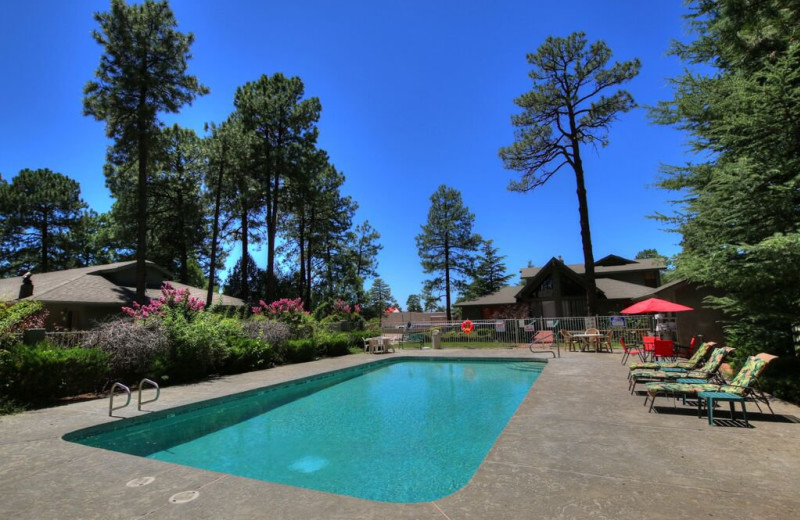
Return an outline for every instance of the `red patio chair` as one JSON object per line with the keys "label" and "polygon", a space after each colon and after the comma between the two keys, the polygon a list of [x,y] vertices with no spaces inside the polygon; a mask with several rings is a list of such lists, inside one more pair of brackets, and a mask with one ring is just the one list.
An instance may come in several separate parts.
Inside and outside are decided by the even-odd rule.
{"label": "red patio chair", "polygon": [[643,336],[642,339],[644,353],[643,354],[643,359],[646,361],[648,358],[653,359],[654,345],[656,338],[655,336]]}
{"label": "red patio chair", "polygon": [[643,353],[644,352],[641,348],[635,347],[627,347],[624,337],[620,336],[619,340],[623,351],[623,355],[622,359],[621,364],[625,364],[628,359],[630,355],[635,355],[639,356],[640,360],[644,362]]}
{"label": "red patio chair", "polygon": [[654,342],[653,352],[652,354],[654,359],[660,359],[667,358],[674,361],[676,357],[674,348],[674,344],[673,340],[667,340],[655,339]]}

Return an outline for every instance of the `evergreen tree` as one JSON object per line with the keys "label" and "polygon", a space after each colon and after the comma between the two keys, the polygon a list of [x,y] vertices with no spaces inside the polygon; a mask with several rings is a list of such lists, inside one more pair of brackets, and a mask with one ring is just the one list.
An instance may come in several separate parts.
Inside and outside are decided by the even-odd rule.
{"label": "evergreen tree", "polygon": [[80,188],[77,182],[62,174],[46,169],[31,170],[24,169],[8,183],[0,183],[0,229],[2,236],[0,248],[4,259],[0,266],[3,276],[17,276],[29,270],[41,273],[68,268],[70,259],[75,252],[65,239],[70,229],[79,226],[86,203],[80,198]]}
{"label": "evergreen tree", "polygon": [[431,290],[440,290],[444,292],[447,320],[451,321],[451,290],[463,289],[465,285],[464,278],[471,272],[472,258],[480,243],[480,237],[472,232],[474,216],[463,203],[461,193],[442,184],[430,198],[431,203],[426,224],[422,226],[422,233],[415,238],[424,273],[438,275],[427,282]]}
{"label": "evergreen tree", "polygon": [[588,315],[597,315],[597,294],[584,169],[581,153],[581,145],[604,146],[608,144],[608,129],[619,113],[630,111],[635,105],[632,95],[621,89],[608,96],[602,94],[605,90],[630,80],[638,74],[640,63],[638,59],[606,67],[612,52],[601,40],[589,45],[584,33],[576,32],[565,38],[548,37],[535,54],[528,54],[527,59],[533,68],[529,75],[533,81],[533,89],[514,100],[523,112],[512,117],[512,123],[517,129],[515,143],[499,152],[506,168],[522,172],[521,180],[509,183],[510,191],[529,192],[544,184],[563,167],[568,166],[574,171],[576,179],[587,292]]}
{"label": "evergreen tree", "polygon": [[398,304],[392,294],[389,286],[382,278],[375,278],[373,283],[367,294],[367,301],[365,306],[362,310],[366,318],[381,317],[389,307],[398,307]]}
{"label": "evergreen tree", "polygon": [[380,233],[371,226],[367,219],[362,224],[358,225],[351,233],[348,240],[353,245],[351,249],[352,260],[355,270],[355,276],[362,281],[367,278],[377,276],[378,261],[377,257],[383,247],[378,241],[380,238]]}
{"label": "evergreen tree", "polygon": [[493,247],[493,240],[488,240],[483,242],[472,277],[472,281],[468,287],[464,295],[464,299],[468,300],[492,294],[507,286],[509,281],[514,277],[510,274],[506,274],[506,267],[503,260],[506,257],[498,255],[498,249]]}
{"label": "evergreen tree", "polygon": [[416,294],[410,294],[407,299],[406,306],[407,311],[412,312],[423,312],[422,304],[421,303],[420,296]]}
{"label": "evergreen tree", "polygon": [[254,135],[252,158],[254,170],[264,197],[267,251],[266,276],[267,300],[274,300],[275,282],[276,242],[280,215],[285,198],[286,180],[298,172],[297,163],[315,145],[318,132],[316,126],[322,106],[317,98],[304,99],[304,84],[298,77],[286,78],[283,74],[277,73],[271,77],[264,75],[255,82],[250,82],[238,88],[235,95],[234,104],[245,129]]}
{"label": "evergreen tree", "polygon": [[352,296],[343,284],[351,278],[352,269],[347,253],[347,233],[351,226],[353,213],[357,207],[349,197],[343,197],[340,192],[345,179],[328,161],[327,153],[320,150],[311,150],[298,163],[299,171],[287,181],[287,199],[286,206],[289,213],[283,221],[289,252],[299,260],[298,292],[307,309],[311,309],[312,302],[319,298],[326,300]]}
{"label": "evergreen tree", "polygon": [[209,264],[208,285],[206,299],[206,308],[211,307],[217,279],[217,271],[224,252],[221,247],[221,237],[230,232],[231,216],[224,213],[223,199],[229,193],[225,191],[226,183],[230,181],[233,160],[232,151],[235,139],[233,127],[230,119],[218,126],[213,123],[205,125],[206,130],[211,134],[203,140],[204,154],[206,159],[205,180],[207,199],[212,208],[211,225],[211,234],[209,248]]}
{"label": "evergreen tree", "polygon": [[691,3],[691,26],[698,38],[686,44],[674,43],[672,52],[690,65],[703,64],[699,71],[691,69],[673,80],[674,98],[659,104],[651,113],[657,123],[672,125],[688,133],[692,148],[700,154],[697,161],[687,166],[666,168],[662,187],[684,194],[677,216],[670,219],[682,236],[682,250],[675,260],[679,275],[724,294],[708,300],[729,315],[727,344],[737,347],[737,358],[767,350],[786,358],[795,353],[792,329],[800,312],[800,231],[800,117],[800,41],[798,37],[800,14],[795,2],[780,0],[754,2],[697,0]]}
{"label": "evergreen tree", "polygon": [[109,214],[97,214],[94,210],[84,209],[80,214],[78,221],[70,228],[64,239],[64,243],[69,245],[70,254],[66,255],[63,262],[66,268],[84,267],[111,263],[117,260],[114,231]]}
{"label": "evergreen tree", "polygon": [[167,2],[145,1],[138,5],[128,5],[122,0],[112,0],[110,12],[96,13],[95,18],[101,29],[93,32],[93,38],[105,48],[94,80],[88,82],[84,90],[84,113],[105,122],[107,136],[115,141],[109,152],[109,162],[118,165],[137,165],[136,200],[137,239],[136,244],[136,301],[145,303],[147,244],[147,188],[152,159],[151,155],[159,133],[159,112],[177,113],[182,106],[193,101],[196,96],[207,93],[208,89],[199,84],[196,77],[186,74],[191,45],[194,39],[193,34],[184,34],[176,30],[177,22]]}
{"label": "evergreen tree", "polygon": [[[207,234],[207,206],[204,202],[203,179],[205,164],[201,141],[193,131],[174,125],[160,133],[156,144],[151,149],[151,169],[147,183],[146,242],[150,260],[174,272],[181,283],[199,282],[196,276],[190,276],[193,264],[199,264],[204,257]],[[115,223],[117,239],[132,249],[138,232],[138,204],[135,187],[137,183],[136,172],[127,166],[114,167],[108,164],[105,170],[107,186],[116,199],[111,212]]]}
{"label": "evergreen tree", "polygon": [[[228,295],[243,299],[250,304],[257,303],[259,296],[263,297],[265,290],[264,284],[266,279],[263,270],[258,267],[253,259],[248,252],[248,259],[244,261],[241,257],[227,274],[225,282],[223,286],[223,292]],[[248,295],[243,292],[243,280],[247,282],[248,290]],[[242,265],[246,266],[247,272],[242,272]],[[252,295],[256,295],[255,299]],[[247,295],[250,299],[246,299]]]}
{"label": "evergreen tree", "polygon": [[431,287],[430,287],[428,283],[424,284],[420,295],[424,312],[441,312],[445,309],[439,304],[440,296],[434,295]]}

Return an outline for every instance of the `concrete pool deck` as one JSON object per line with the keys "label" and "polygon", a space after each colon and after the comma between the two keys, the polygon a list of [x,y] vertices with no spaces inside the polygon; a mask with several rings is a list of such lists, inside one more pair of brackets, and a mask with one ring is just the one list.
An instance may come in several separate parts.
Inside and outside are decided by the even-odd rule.
{"label": "concrete pool deck", "polygon": [[[719,425],[712,427],[690,407],[673,407],[671,399],[657,400],[657,413],[648,413],[641,396],[628,395],[625,366],[620,365],[620,354],[562,352],[562,358],[550,362],[470,482],[458,492],[433,502],[414,504],[381,503],[237,477],[91,448],[61,440],[63,434],[110,420],[107,398],[0,417],[0,518],[29,519],[420,519],[443,520],[544,518],[672,519],[706,517],[777,519],[800,518],[800,408],[772,399],[775,416],[749,405],[750,428],[745,428],[737,406],[737,421],[730,421],[726,406],[716,416]],[[198,384],[164,388],[158,402],[143,406],[147,411],[159,410],[377,360],[384,356],[352,355],[216,379]],[[401,350],[388,356],[433,356],[550,358],[523,350]],[[139,414],[134,403],[114,414],[129,418]],[[191,490],[199,493],[193,501],[169,500]],[[143,477],[153,477],[151,484],[131,487],[127,484]],[[403,443],[403,431],[388,442]],[[369,486],[369,475],[364,475],[364,485]]]}

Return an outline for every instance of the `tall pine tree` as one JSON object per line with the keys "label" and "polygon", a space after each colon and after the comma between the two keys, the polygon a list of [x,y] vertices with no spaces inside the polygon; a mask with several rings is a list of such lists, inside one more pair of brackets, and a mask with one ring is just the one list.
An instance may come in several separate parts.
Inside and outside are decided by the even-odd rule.
{"label": "tall pine tree", "polygon": [[2,235],[0,246],[4,259],[0,266],[3,276],[17,276],[28,270],[42,273],[71,267],[70,258],[75,252],[67,238],[68,232],[79,226],[86,204],[80,197],[80,188],[77,182],[62,174],[46,169],[24,169],[8,183],[0,184],[0,231]]}
{"label": "tall pine tree", "polygon": [[200,84],[196,77],[186,73],[194,36],[177,31],[177,22],[167,2],[147,0],[137,5],[127,5],[124,0],[112,0],[110,12],[96,13],[95,18],[101,29],[93,31],[93,37],[104,49],[94,80],[88,82],[84,90],[84,113],[106,123],[106,135],[115,141],[109,152],[109,162],[118,165],[137,166],[136,199],[136,300],[143,304],[146,298],[147,218],[148,176],[150,172],[153,151],[159,134],[159,112],[177,113],[182,106],[193,101],[196,96],[206,94],[209,90]]}
{"label": "tall pine tree", "polygon": [[[691,3],[690,23],[697,39],[686,44],[674,43],[672,52],[689,65],[685,74],[673,79],[674,97],[651,110],[655,121],[687,132],[693,149],[699,153],[695,163],[666,168],[662,187],[684,194],[676,217],[670,219],[682,236],[682,250],[676,259],[677,274],[724,295],[708,299],[729,316],[727,344],[737,347],[737,358],[765,350],[780,355],[784,360],[796,353],[791,330],[800,315],[800,240],[800,117],[800,13],[795,2],[784,0],[745,2],[730,0],[697,0]],[[795,384],[793,400],[800,394]]]}
{"label": "tall pine tree", "polygon": [[426,224],[422,226],[422,233],[415,238],[424,273],[436,275],[426,283],[430,289],[443,291],[445,298],[445,307],[448,321],[451,321],[451,295],[454,290],[463,290],[466,284],[464,278],[470,274],[474,254],[481,242],[480,237],[473,233],[474,216],[464,204],[460,192],[442,184],[430,198],[431,203]]}
{"label": "tall pine tree", "polygon": [[638,59],[606,66],[611,57],[611,51],[602,40],[589,45],[584,33],[576,32],[566,38],[548,37],[535,53],[528,54],[527,59],[533,68],[529,75],[533,82],[533,89],[517,98],[514,102],[524,111],[512,117],[512,123],[516,128],[516,141],[499,152],[505,167],[522,173],[521,180],[509,183],[509,191],[529,192],[544,184],[562,168],[569,167],[575,173],[585,271],[584,278],[587,284],[587,313],[594,316],[597,312],[597,294],[584,167],[581,152],[583,146],[604,146],[608,144],[608,128],[620,113],[630,111],[635,105],[632,95],[622,89],[605,96],[605,91],[631,79],[638,74],[640,63]]}

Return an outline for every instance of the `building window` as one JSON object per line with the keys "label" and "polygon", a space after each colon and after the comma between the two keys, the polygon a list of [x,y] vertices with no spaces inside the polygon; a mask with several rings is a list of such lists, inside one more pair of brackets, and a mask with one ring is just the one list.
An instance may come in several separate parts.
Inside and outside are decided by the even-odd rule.
{"label": "building window", "polygon": [[548,276],[548,277],[544,279],[537,289],[533,293],[533,298],[537,298],[550,297],[554,296],[554,286],[552,278]]}

